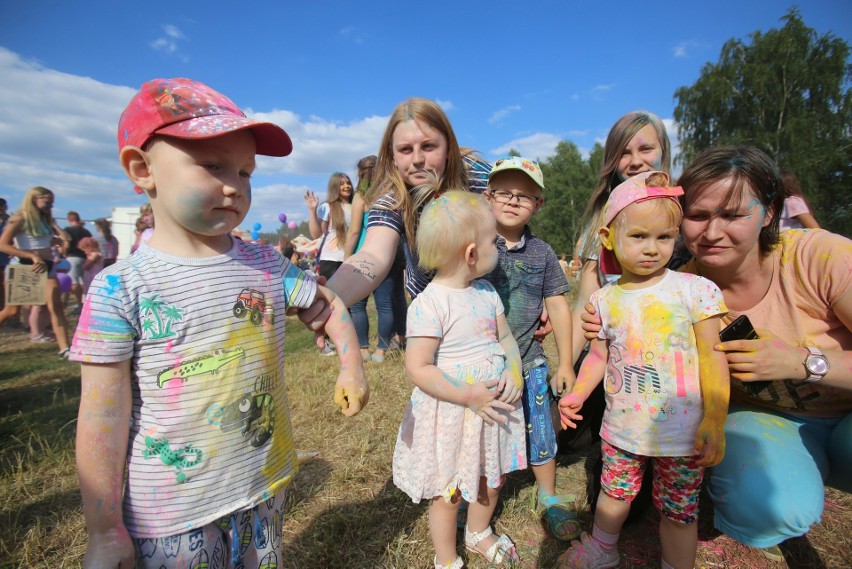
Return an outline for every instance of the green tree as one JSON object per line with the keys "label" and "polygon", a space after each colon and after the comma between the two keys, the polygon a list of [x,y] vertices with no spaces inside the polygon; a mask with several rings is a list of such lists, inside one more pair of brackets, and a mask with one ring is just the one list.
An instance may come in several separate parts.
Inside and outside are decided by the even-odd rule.
{"label": "green tree", "polygon": [[841,234],[852,235],[852,193],[849,189],[852,176],[852,74],[847,43],[829,33],[821,36],[804,24],[797,8],[792,8],[782,19],[784,27],[763,33],[757,31],[750,35],[750,44],[734,38],[725,43],[718,62],[705,64],[698,80],[692,86],[676,89],[674,117],[679,126],[681,152],[677,159],[684,166],[699,152],[708,146],[731,143],[749,144],[760,148],[774,158],[779,166],[795,172],[821,226]]}
{"label": "green tree", "polygon": [[[587,201],[594,187],[598,169],[592,167],[582,156],[573,142],[561,141],[556,148],[555,154],[541,163],[546,188],[544,192],[545,203],[542,209],[530,220],[533,233],[549,243],[556,253],[571,256],[577,238],[582,227],[582,215]],[[597,144],[590,157],[596,156]]]}

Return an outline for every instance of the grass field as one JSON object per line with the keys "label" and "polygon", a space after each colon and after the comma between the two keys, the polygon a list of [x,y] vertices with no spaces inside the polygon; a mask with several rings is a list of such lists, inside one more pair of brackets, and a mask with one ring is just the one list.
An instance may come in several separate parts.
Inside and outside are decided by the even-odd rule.
{"label": "grass field", "polygon": [[[318,356],[312,337],[297,320],[288,320],[286,372],[296,441],[302,467],[292,487],[290,508],[284,528],[286,543],[282,568],[430,568],[433,554],[428,533],[426,504],[414,504],[391,483],[391,458],[399,422],[412,388],[403,375],[401,357],[389,357],[384,364],[366,363],[372,398],[364,412],[353,418],[343,417],[330,399],[337,366],[336,358]],[[79,393],[79,366],[56,358],[56,344],[32,344],[22,329],[5,327],[0,335],[0,568],[79,567],[87,540],[74,464],[74,439]],[[698,568],[742,568],[847,569],[852,566],[852,496],[829,489],[822,523],[812,529],[809,535],[783,544],[787,563],[776,563],[712,530],[712,507],[704,501],[699,533]],[[534,480],[527,472],[511,474],[494,524],[497,531],[508,533],[518,546],[524,568],[550,568],[566,546],[549,538],[530,508]],[[620,546],[623,569],[660,567],[655,512],[623,531]],[[585,523],[591,521],[585,503],[584,454],[560,456],[557,483],[562,493],[573,493]],[[461,544],[458,549],[471,569],[488,567],[482,560],[463,553]]]}

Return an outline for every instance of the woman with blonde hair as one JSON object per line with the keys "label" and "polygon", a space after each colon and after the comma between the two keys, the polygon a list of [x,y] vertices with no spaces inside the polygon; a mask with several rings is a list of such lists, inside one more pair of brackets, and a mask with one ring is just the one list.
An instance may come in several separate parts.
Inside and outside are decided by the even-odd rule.
{"label": "woman with blonde hair", "polygon": [[[67,324],[61,299],[61,292],[54,268],[51,247],[52,241],[58,237],[67,242],[71,237],[58,226],[52,215],[54,196],[53,191],[36,185],[26,192],[19,211],[10,217],[0,237],[0,251],[18,258],[20,264],[32,265],[36,273],[47,272],[46,303],[50,316],[52,328],[58,344],[60,357],[67,358],[68,352]],[[16,305],[7,305],[0,313],[0,325],[4,324],[8,319],[19,316],[20,307]]]}

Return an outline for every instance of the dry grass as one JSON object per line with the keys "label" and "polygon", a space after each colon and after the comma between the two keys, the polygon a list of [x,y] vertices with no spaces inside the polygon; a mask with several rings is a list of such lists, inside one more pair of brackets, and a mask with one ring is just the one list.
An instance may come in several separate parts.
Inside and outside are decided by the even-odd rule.
{"label": "dry grass", "polygon": [[[397,429],[412,387],[403,378],[401,357],[391,357],[383,364],[366,363],[372,392],[370,404],[361,415],[348,419],[335,410],[330,396],[337,367],[336,358],[319,356],[311,344],[312,338],[296,320],[288,321],[286,373],[291,399],[294,430],[301,457],[301,469],[292,488],[290,508],[284,528],[286,542],[282,568],[430,568],[433,555],[427,528],[426,503],[416,505],[394,487],[391,478],[391,457]],[[79,366],[55,359],[55,345],[30,344],[23,330],[0,329],[0,529],[0,569],[24,567],[79,567],[86,540],[73,457],[73,442],[79,393]],[[823,521],[805,537],[784,544],[788,567],[798,569],[836,569],[852,567],[852,496],[829,489]],[[496,530],[510,534],[519,548],[524,568],[549,568],[565,546],[549,538],[529,507],[534,482],[530,473],[516,473],[511,476],[495,521]],[[699,568],[783,568],[785,563],[771,563],[755,552],[712,530],[712,508],[705,502],[700,527]],[[622,569],[658,568],[660,564],[655,514],[651,513],[637,524],[626,528],[621,538]],[[576,494],[576,503],[586,523],[584,455],[560,456],[559,490]],[[459,549],[471,569],[484,569],[488,564],[463,552]]]}

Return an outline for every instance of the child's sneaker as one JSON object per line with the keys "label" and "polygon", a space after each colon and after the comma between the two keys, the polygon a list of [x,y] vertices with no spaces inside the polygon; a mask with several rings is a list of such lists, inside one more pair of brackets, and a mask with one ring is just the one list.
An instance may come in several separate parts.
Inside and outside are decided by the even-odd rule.
{"label": "child's sneaker", "polygon": [[561,569],[610,569],[618,566],[620,560],[617,547],[607,550],[587,533],[583,531],[579,541],[574,541],[569,549],[559,558],[557,566]]}

